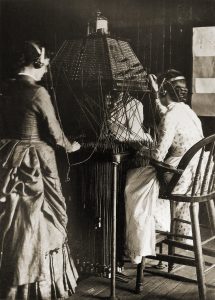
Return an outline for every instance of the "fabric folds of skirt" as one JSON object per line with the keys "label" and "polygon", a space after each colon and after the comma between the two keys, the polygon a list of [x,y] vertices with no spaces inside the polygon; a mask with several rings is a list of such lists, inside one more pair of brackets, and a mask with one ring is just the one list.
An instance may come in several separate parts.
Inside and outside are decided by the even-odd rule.
{"label": "fabric folds of skirt", "polygon": [[62,248],[55,249],[46,254],[46,266],[47,280],[34,282],[34,283],[16,286],[7,285],[7,283],[3,284],[0,291],[0,298],[1,300],[5,299],[16,300],[20,299],[25,300],[40,300],[61,299],[65,299],[69,297],[75,293],[76,283],[78,276],[74,263],[70,255],[68,247],[66,243]]}

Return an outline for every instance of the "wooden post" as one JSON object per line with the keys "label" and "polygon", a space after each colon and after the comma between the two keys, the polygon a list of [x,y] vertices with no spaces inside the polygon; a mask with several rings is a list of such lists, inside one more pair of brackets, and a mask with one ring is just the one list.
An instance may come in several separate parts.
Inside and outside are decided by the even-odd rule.
{"label": "wooden post", "polygon": [[114,300],[120,299],[116,296],[116,290],[115,292],[116,286],[116,218],[117,198],[117,190],[118,170],[118,166],[121,162],[123,160],[129,157],[131,153],[119,153],[117,154],[113,154],[112,159],[113,167],[113,191],[112,212],[112,236],[111,257],[111,294],[109,298],[107,299]]}
{"label": "wooden post", "polygon": [[117,195],[117,179],[118,166],[119,162],[115,161],[113,161],[113,165],[114,167],[113,172],[114,170],[113,177],[113,194],[112,213],[112,236],[111,263],[111,294],[110,299],[113,300],[117,299],[115,290],[116,284],[116,215]]}

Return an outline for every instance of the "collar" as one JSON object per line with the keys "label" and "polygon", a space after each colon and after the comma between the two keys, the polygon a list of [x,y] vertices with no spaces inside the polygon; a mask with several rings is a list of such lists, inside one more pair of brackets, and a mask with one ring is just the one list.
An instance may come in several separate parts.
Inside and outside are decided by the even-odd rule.
{"label": "collar", "polygon": [[170,103],[167,107],[167,110],[171,110],[173,108],[177,105],[177,106],[181,106],[186,105],[185,103],[181,101],[182,102],[174,102]]}
{"label": "collar", "polygon": [[35,81],[37,81],[37,79],[32,75],[26,72],[19,72],[18,75],[25,76],[27,76],[31,78]]}
{"label": "collar", "polygon": [[167,106],[167,110],[171,110],[178,102],[173,102],[171,103]]}

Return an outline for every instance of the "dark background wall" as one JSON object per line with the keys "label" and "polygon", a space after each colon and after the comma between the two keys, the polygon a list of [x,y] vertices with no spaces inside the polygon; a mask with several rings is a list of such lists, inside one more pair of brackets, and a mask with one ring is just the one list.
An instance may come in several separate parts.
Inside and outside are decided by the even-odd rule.
{"label": "dark background wall", "polygon": [[[161,72],[168,68],[174,68],[179,70],[184,73],[187,78],[189,88],[191,88],[192,72],[192,28],[196,26],[215,26],[215,0],[209,0],[100,0],[0,0],[0,33],[1,45],[0,49],[1,53],[0,58],[0,74],[3,79],[9,76],[13,59],[13,54],[18,45],[24,40],[31,39],[38,40],[45,44],[53,53],[57,51],[65,39],[74,39],[79,37],[83,37],[86,33],[88,20],[93,16],[98,9],[109,19],[111,36],[123,39],[128,40],[147,72],[152,73],[156,73]],[[206,135],[215,131],[214,118],[203,118],[203,124]]]}
{"label": "dark background wall", "polygon": [[150,72],[156,73],[162,71],[167,68],[172,67],[179,69],[190,77],[191,71],[191,53],[192,31],[192,26],[202,26],[215,25],[215,4],[214,0],[150,0],[82,0],[1,0],[1,48],[2,76],[7,73],[8,65],[11,60],[11,52],[21,40],[32,39],[36,39],[42,41],[52,50],[56,51],[65,39],[71,39],[85,35],[88,21],[99,8],[109,20],[111,35],[129,40],[133,48],[146,69]]}
{"label": "dark background wall", "polygon": [[[83,37],[86,33],[88,20],[93,17],[99,8],[108,19],[111,36],[123,39],[128,40],[147,72],[156,74],[168,68],[174,68],[179,70],[184,73],[187,78],[188,85],[191,91],[192,73],[192,28],[196,26],[215,26],[215,0],[107,0],[0,0],[0,38],[1,42],[0,53],[0,75],[2,79],[9,76],[16,48],[23,40],[32,39],[42,41],[54,54],[59,48],[65,39],[74,39],[79,37]],[[207,135],[215,131],[214,118],[202,118],[204,130]]]}
{"label": "dark background wall", "polygon": [[[9,77],[14,51],[23,40],[31,39],[39,40],[47,46],[52,52],[56,52],[65,39],[74,39],[79,37],[83,37],[86,33],[88,20],[93,16],[99,8],[108,19],[111,35],[123,39],[128,40],[146,70],[150,73],[157,73],[169,68],[175,68],[184,73],[187,79],[191,91],[192,63],[192,28],[195,26],[215,26],[215,0],[209,0],[107,0],[0,0],[0,31],[1,46],[0,65],[0,72],[1,78]],[[215,131],[214,118],[203,118],[203,124],[206,135]]]}

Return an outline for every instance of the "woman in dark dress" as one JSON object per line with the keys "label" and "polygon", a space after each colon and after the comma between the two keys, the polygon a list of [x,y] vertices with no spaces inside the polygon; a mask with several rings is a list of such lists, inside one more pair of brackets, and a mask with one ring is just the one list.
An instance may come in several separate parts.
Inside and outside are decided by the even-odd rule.
{"label": "woman in dark dress", "polygon": [[36,83],[41,80],[46,71],[49,60],[45,56],[45,49],[33,42],[26,42],[24,48],[19,72],[14,80],[12,80],[3,88],[0,99],[0,249],[1,253],[0,268],[0,299],[65,299],[75,292],[77,272],[68,251],[66,227],[67,219],[65,199],[62,194],[55,156],[55,146],[64,147],[68,153],[78,150],[81,146],[76,142],[70,143],[63,133],[55,114],[50,97],[46,89]]}

